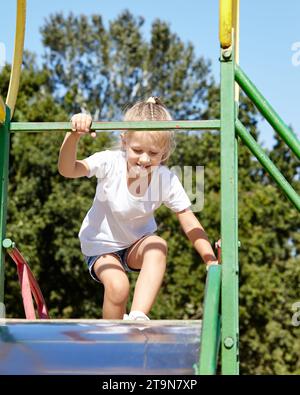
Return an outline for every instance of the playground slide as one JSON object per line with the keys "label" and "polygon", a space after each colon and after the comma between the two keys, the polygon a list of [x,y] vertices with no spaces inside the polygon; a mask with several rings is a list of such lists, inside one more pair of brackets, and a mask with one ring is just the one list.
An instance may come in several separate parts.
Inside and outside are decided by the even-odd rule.
{"label": "playground slide", "polygon": [[0,374],[12,375],[29,374],[41,375],[54,374],[145,374],[188,375],[195,374],[195,366],[198,362],[200,341],[201,321],[158,321],[152,321],[144,323],[101,320],[6,320],[4,325],[0,325]]}

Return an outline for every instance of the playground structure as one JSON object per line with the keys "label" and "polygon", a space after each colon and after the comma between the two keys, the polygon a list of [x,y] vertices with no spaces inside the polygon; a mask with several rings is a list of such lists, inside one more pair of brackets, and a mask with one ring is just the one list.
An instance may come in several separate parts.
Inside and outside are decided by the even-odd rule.
{"label": "playground structure", "polygon": [[[38,286],[24,260],[12,241],[5,238],[6,221],[9,145],[10,133],[52,131],[70,131],[70,122],[48,123],[16,123],[11,121],[16,101],[21,70],[25,26],[26,0],[17,0],[17,15],[14,58],[6,104],[0,100],[0,143],[1,201],[0,226],[2,250],[0,260],[0,302],[4,303],[4,255],[7,250],[17,265],[27,317],[35,319],[33,304],[26,304],[32,293],[36,301],[39,315],[44,321],[5,320],[5,325],[0,327],[1,343],[6,350],[0,360],[0,373],[54,373],[53,366],[60,370],[55,373],[103,373],[136,374],[140,373],[181,374],[216,374],[220,348],[222,374],[239,374],[239,335],[238,290],[239,269],[238,258],[238,160],[237,138],[245,144],[298,210],[300,210],[300,197],[245,128],[238,118],[239,89],[241,88],[296,156],[300,159],[300,143],[291,129],[287,127],[275,111],[238,65],[239,0],[220,0],[220,28],[221,114],[219,119],[205,121],[93,122],[92,130],[108,131],[117,130],[220,130],[221,146],[221,265],[210,267],[207,276],[204,303],[203,321],[152,321],[148,323],[130,323],[100,320],[49,320],[46,306]],[[81,354],[83,366],[76,366],[73,357],[67,358],[68,352]],[[114,345],[115,361],[110,360]],[[31,291],[25,285],[32,284]]]}

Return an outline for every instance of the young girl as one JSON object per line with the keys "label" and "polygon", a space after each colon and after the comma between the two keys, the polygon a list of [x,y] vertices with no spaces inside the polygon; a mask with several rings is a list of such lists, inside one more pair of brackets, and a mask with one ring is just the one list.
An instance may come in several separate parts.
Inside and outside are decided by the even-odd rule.
{"label": "young girl", "polygon": [[[191,210],[191,203],[177,176],[165,166],[174,144],[174,131],[127,131],[121,134],[121,149],[98,152],[83,160],[76,160],[77,144],[83,134],[89,133],[92,120],[89,114],[77,114],[72,117],[72,132],[67,133],[60,151],[58,167],[60,174],[68,178],[87,177],[97,176],[98,181],[95,197],[92,206],[83,221],[79,234],[81,248],[93,280],[104,283],[103,319],[116,319],[149,320],[148,315],[161,286],[166,267],[167,245],[166,241],[155,234],[157,228],[153,213],[162,203],[175,212],[183,230],[207,265],[217,264],[216,258],[203,228]],[[138,102],[125,113],[124,121],[172,120],[169,112],[158,98],[151,97],[146,101]],[[135,288],[130,315],[125,314],[130,287],[126,272],[139,271]],[[96,135],[93,131],[92,136]]]}

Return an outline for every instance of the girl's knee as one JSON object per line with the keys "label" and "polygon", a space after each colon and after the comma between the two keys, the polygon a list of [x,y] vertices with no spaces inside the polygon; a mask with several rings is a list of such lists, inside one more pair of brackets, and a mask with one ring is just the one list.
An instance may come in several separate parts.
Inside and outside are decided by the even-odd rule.
{"label": "girl's knee", "polygon": [[121,304],[127,301],[127,300],[129,296],[130,288],[130,284],[128,278],[125,276],[124,276],[117,278],[113,278],[107,279],[104,283],[105,292],[105,296],[109,298],[113,303],[117,304]]}
{"label": "girl's knee", "polygon": [[144,251],[146,252],[148,248],[154,251],[156,251],[155,250],[160,252],[164,255],[166,256],[167,255],[168,249],[167,243],[164,239],[159,236],[155,235],[151,236],[149,236],[145,241]]}

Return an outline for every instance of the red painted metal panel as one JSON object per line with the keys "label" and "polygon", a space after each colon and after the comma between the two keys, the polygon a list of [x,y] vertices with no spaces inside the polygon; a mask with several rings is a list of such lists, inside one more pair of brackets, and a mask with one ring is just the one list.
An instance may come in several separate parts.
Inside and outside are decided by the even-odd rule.
{"label": "red painted metal panel", "polygon": [[39,318],[44,319],[48,319],[50,318],[45,301],[40,288],[28,264],[22,255],[16,247],[15,247],[7,251],[16,264],[23,301],[26,319],[36,319],[35,309],[33,302],[33,297],[36,304]]}

